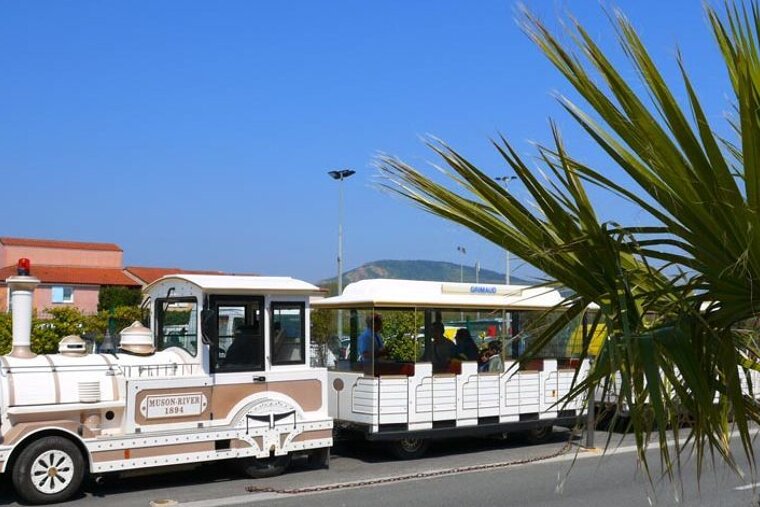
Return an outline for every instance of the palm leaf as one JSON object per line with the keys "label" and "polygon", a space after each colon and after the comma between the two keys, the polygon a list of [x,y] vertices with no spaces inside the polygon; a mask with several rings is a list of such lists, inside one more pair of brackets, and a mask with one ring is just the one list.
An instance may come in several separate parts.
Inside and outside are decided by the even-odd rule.
{"label": "palm leaf", "polygon": [[[748,421],[760,421],[760,412],[751,387],[747,395],[740,385],[747,368],[757,369],[758,343],[733,330],[738,323],[757,315],[760,304],[760,180],[760,9],[754,4],[726,4],[724,16],[707,6],[708,17],[735,93],[737,115],[732,124],[737,140],[721,138],[714,133],[680,54],[677,63],[690,111],[684,111],[636,32],[624,16],[616,12],[613,22],[620,44],[645,88],[641,96],[577,21],[571,20],[571,45],[565,47],[532,13],[524,11],[523,29],[581,97],[591,111],[563,96],[559,103],[613,161],[631,177],[638,188],[626,188],[567,154],[555,125],[551,125],[553,145],[538,147],[539,160],[550,179],[538,178],[503,136],[491,143],[528,191],[538,210],[532,211],[446,143],[431,140],[428,144],[442,163],[455,188],[435,182],[397,158],[382,155],[377,162],[386,189],[413,202],[424,210],[460,224],[528,262],[575,292],[566,309],[570,318],[588,302],[596,302],[610,335],[587,378],[575,382],[568,398],[585,397],[589,389],[612,390],[619,406],[628,406],[641,461],[649,472],[645,451],[654,436],[667,474],[680,464],[681,445],[670,454],[667,438],[685,433],[701,472],[706,453],[716,453],[732,466],[736,464],[730,451],[728,415],[733,413],[745,454],[752,458]],[[601,223],[586,193],[585,184],[598,185],[641,207],[654,223],[640,227]],[[534,353],[549,341],[550,326],[529,352]],[[685,412],[694,424],[682,430],[679,422]],[[583,356],[587,355],[590,337],[584,340]],[[657,315],[653,326],[644,316]]]}

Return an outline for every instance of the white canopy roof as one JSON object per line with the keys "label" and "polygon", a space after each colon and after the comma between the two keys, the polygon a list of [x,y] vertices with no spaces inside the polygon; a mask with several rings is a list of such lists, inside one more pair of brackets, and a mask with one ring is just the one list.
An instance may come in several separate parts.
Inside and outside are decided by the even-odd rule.
{"label": "white canopy roof", "polygon": [[370,279],[348,284],[342,295],[313,301],[312,308],[417,308],[421,307],[440,308],[503,309],[510,310],[548,309],[560,304],[564,299],[557,290],[545,287],[537,287],[514,285],[505,285],[454,283],[384,279]]}
{"label": "white canopy roof", "polygon": [[310,283],[288,277],[275,277],[232,275],[180,274],[173,274],[162,277],[146,287],[145,291],[149,290],[154,286],[165,281],[175,279],[182,280],[194,284],[204,290],[222,291],[233,293],[253,292],[270,293],[317,294],[322,293],[322,289]]}

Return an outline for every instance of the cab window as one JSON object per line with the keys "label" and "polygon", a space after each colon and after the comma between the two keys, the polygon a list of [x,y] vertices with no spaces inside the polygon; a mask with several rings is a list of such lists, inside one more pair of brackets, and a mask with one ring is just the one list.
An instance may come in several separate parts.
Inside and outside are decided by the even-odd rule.
{"label": "cab window", "polygon": [[198,339],[197,324],[197,302],[195,298],[165,298],[156,300],[156,308],[157,350],[163,350],[173,347],[182,348],[195,357],[197,350]]}
{"label": "cab window", "polygon": [[271,306],[272,316],[271,343],[272,365],[304,364],[305,360],[305,303],[295,303],[273,302]]}
{"label": "cab window", "polygon": [[216,333],[212,355],[212,370],[217,373],[233,372],[262,371],[264,367],[264,331],[262,310],[263,306],[263,298],[259,297],[233,296],[217,296],[211,298],[211,304],[217,316]]}

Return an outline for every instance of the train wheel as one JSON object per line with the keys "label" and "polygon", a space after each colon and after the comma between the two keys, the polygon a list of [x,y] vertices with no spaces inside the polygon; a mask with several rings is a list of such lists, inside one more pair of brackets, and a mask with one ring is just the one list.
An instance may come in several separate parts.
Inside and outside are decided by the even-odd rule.
{"label": "train wheel", "polygon": [[75,494],[79,489],[85,474],[85,464],[79,448],[70,440],[63,437],[52,436],[42,438],[32,443],[23,450],[16,461],[12,471],[12,481],[17,494],[25,501],[32,504],[45,504],[63,502]]}
{"label": "train wheel", "polygon": [[553,433],[553,425],[548,425],[535,428],[529,430],[525,433],[525,437],[528,443],[534,444],[538,444],[547,442],[551,437]]}
{"label": "train wheel", "polygon": [[390,449],[394,456],[404,460],[421,458],[427,451],[430,445],[430,441],[427,439],[415,438],[409,438],[391,442]]}
{"label": "train wheel", "polygon": [[243,458],[239,460],[239,467],[243,474],[251,478],[266,478],[280,475],[286,470],[290,463],[291,459],[290,454],[282,456],[276,456],[268,458]]}

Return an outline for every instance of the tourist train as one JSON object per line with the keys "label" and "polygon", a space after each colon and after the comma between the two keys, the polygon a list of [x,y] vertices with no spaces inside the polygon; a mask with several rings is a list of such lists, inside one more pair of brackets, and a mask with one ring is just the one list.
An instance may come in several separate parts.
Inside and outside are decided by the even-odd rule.
{"label": "tourist train", "polygon": [[[217,460],[233,460],[248,477],[266,477],[284,472],[293,456],[305,455],[313,467],[328,467],[334,431],[353,431],[370,440],[389,441],[398,457],[420,457],[431,438],[525,431],[535,440],[549,436],[553,425],[573,426],[581,415],[581,403],[561,404],[577,373],[583,378],[589,366],[570,357],[578,332],[568,328],[554,347],[554,356],[515,364],[526,336],[519,329],[534,313],[544,314],[563,300],[556,290],[523,286],[381,280],[367,280],[348,285],[342,295],[326,299],[319,287],[293,278],[188,274],[168,275],[143,289],[150,314],[150,329],[137,322],[122,330],[115,351],[92,353],[78,335],[62,338],[57,354],[35,355],[31,349],[32,302],[37,280],[24,259],[17,275],[7,279],[13,319],[12,351],[0,359],[0,481],[11,481],[20,499],[33,504],[61,502],[76,493],[85,477]],[[346,352],[339,351],[342,337],[318,340],[327,345],[328,367],[311,366],[318,360],[310,336],[312,309],[336,310],[347,325]],[[451,337],[433,336],[448,320],[465,329],[468,323],[488,323],[472,339],[494,349],[488,369],[480,358],[457,355]],[[385,318],[388,327],[394,317],[411,319],[411,332],[385,336],[374,320]],[[443,365],[438,351],[453,352]]]}

